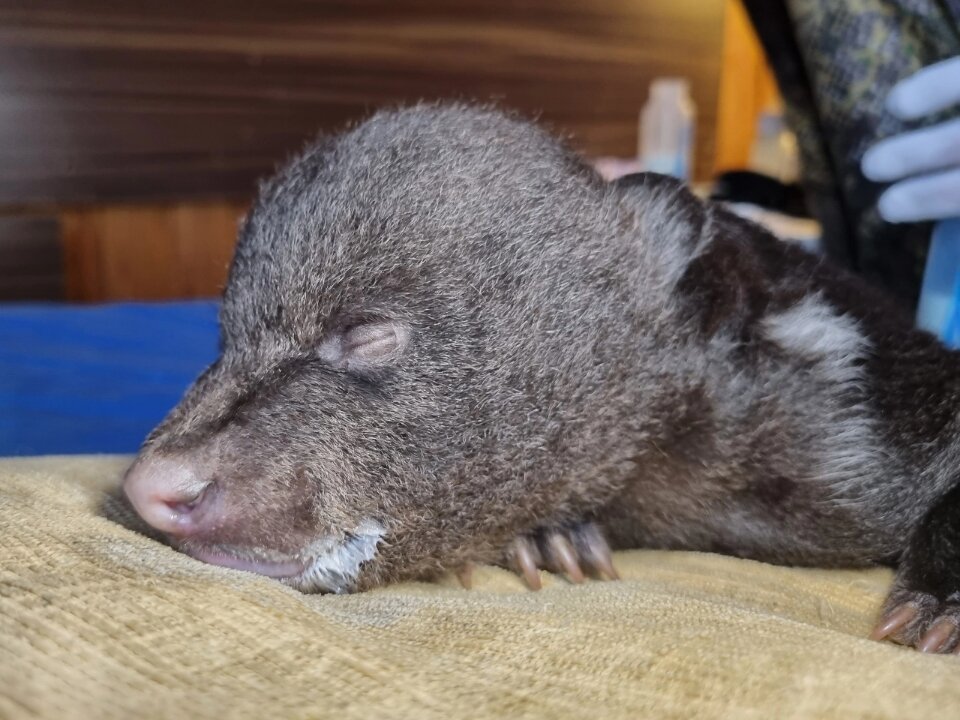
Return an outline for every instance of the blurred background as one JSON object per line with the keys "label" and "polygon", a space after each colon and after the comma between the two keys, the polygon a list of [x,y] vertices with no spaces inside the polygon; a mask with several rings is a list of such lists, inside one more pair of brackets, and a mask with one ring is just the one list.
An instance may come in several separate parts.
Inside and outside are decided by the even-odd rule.
{"label": "blurred background", "polygon": [[[788,184],[794,180],[789,135],[782,127],[776,85],[745,9],[735,0],[171,0],[162,3],[104,0],[1,0],[0,5],[0,350],[0,455],[63,452],[130,452],[179,397],[186,385],[216,354],[216,298],[224,283],[238,223],[261,178],[320,131],[335,131],[385,105],[437,98],[493,100],[551,124],[610,176],[642,167],[640,118],[655,79],[681,78],[693,141],[687,178],[706,194],[725,171],[755,168]],[[796,234],[815,239],[815,226],[801,224]]]}

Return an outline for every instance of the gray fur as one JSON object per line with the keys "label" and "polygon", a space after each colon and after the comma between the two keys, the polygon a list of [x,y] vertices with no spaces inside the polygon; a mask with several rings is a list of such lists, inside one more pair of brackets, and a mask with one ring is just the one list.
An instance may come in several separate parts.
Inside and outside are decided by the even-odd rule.
{"label": "gray fur", "polygon": [[[693,198],[676,183],[652,176],[610,185],[538,127],[487,108],[424,105],[377,114],[342,136],[317,142],[266,184],[242,229],[221,311],[223,353],[143,447],[144,458],[219,447],[216,478],[230,518],[214,537],[190,541],[266,549],[304,558],[317,538],[340,537],[369,517],[384,527],[383,541],[351,581],[355,590],[402,578],[429,577],[471,561],[496,561],[511,538],[535,529],[594,519],[616,545],[715,550],[776,562],[831,565],[873,563],[898,557],[913,527],[953,482],[958,452],[955,411],[947,434],[925,435],[883,417],[874,399],[902,381],[872,364],[906,337],[949,371],[957,370],[955,358],[910,330],[908,321],[878,317],[873,295],[854,280],[780,246],[757,227]],[[290,582],[304,590],[332,589],[305,576]],[[838,286],[865,300],[867,307],[839,299]]]}

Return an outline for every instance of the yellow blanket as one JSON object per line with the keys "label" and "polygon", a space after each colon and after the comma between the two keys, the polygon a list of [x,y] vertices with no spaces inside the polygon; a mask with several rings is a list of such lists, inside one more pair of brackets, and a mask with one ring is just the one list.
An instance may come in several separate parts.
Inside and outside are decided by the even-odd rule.
{"label": "yellow blanket", "polygon": [[508,572],[484,567],[476,573],[474,590],[462,591],[453,579],[439,584],[406,584],[355,596],[304,596],[266,578],[201,564],[108,519],[118,511],[110,496],[126,460],[87,457],[1,461],[0,466],[0,718],[482,718],[907,718],[960,717],[960,657],[927,655],[865,639],[891,577],[888,571],[805,571],[696,553],[630,552],[615,556],[623,581],[570,586],[561,579],[545,578],[545,590],[531,594]]}

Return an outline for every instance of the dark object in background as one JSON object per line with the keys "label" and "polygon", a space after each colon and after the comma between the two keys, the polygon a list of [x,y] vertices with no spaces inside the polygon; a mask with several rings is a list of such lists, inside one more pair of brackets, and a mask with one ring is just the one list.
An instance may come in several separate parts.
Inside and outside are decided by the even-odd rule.
{"label": "dark object in background", "polygon": [[765,175],[750,171],[731,171],[720,174],[714,181],[709,199],[734,203],[747,203],[795,217],[811,218],[803,188],[796,184],[786,184]]}
{"label": "dark object in background", "polygon": [[64,300],[63,261],[63,252],[60,240],[60,223],[56,217],[46,216],[24,216],[20,217],[0,217],[0,301],[15,300]]}
{"label": "dark object in background", "polygon": [[831,259],[853,270],[897,297],[909,309],[916,307],[931,230],[929,223],[891,225],[880,218],[875,205],[884,187],[866,180],[860,171],[861,156],[872,143],[908,128],[883,110],[885,98],[895,83],[925,66],[960,53],[960,5],[954,0],[864,0],[856,3],[833,0],[742,0],[762,43],[785,102],[786,120],[797,136],[805,189],[813,212],[823,228],[822,247]]}

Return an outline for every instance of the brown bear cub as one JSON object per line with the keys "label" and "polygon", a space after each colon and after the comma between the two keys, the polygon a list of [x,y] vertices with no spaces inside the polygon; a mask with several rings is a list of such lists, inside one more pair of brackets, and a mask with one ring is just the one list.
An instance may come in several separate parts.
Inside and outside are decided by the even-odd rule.
{"label": "brown bear cub", "polygon": [[545,131],[494,110],[460,105],[422,105],[378,114],[341,136],[317,142],[264,186],[240,233],[221,310],[221,355],[148,439],[125,481],[126,493],[141,516],[185,553],[207,562],[270,575],[304,591],[351,592],[407,578],[428,578],[478,562],[511,561],[535,585],[539,567],[614,577],[604,536],[614,548],[648,547],[714,551],[776,563],[825,566],[897,565],[897,579],[875,634],[939,653],[960,648],[960,357],[920,331],[880,294],[823,261],[787,246],[719,206],[701,202],[673,181],[648,174],[609,184]]}

